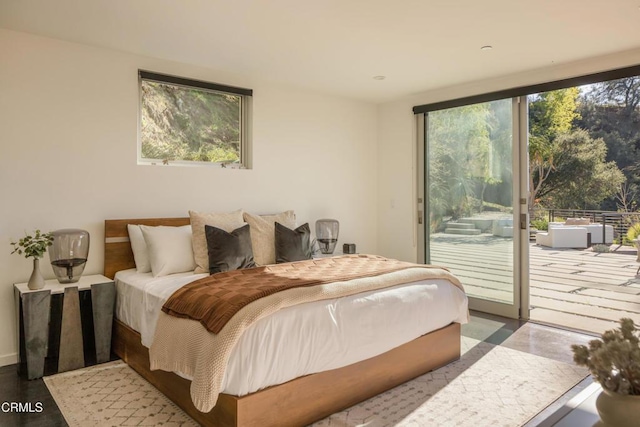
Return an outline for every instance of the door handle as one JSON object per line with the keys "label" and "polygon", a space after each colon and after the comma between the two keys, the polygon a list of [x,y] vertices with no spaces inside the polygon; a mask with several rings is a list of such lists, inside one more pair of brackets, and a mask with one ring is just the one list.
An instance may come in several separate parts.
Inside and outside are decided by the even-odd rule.
{"label": "door handle", "polygon": [[528,225],[528,217],[527,219],[528,214],[526,213],[522,213],[524,214],[520,214],[520,229],[522,230],[526,230]]}

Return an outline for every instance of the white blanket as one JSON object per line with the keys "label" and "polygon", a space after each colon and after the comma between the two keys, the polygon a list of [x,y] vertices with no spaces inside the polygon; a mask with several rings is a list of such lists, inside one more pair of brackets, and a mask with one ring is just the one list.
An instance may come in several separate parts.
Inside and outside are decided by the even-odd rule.
{"label": "white blanket", "polygon": [[[333,369],[375,356],[453,322],[466,323],[468,301],[463,292],[445,280],[431,280],[427,286],[416,283],[329,300],[317,301],[283,309],[257,322],[245,331],[232,353],[227,367],[222,389],[224,393],[241,396],[310,373]],[[173,292],[185,284],[205,276],[186,273],[154,278],[149,273],[140,274],[131,269],[116,274],[118,295],[116,309],[117,318],[142,334],[142,344],[150,348],[161,307]]]}

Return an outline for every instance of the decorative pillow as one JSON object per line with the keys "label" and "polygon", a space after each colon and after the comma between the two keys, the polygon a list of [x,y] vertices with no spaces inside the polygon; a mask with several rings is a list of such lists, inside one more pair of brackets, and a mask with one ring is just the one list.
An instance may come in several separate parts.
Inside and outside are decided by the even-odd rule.
{"label": "decorative pillow", "polygon": [[205,231],[208,247],[209,270],[210,274],[240,269],[255,267],[256,265],[254,261],[250,233],[250,226],[247,224],[229,233],[222,229],[213,226],[205,225]]}
{"label": "decorative pillow", "polygon": [[275,242],[276,262],[281,263],[312,259],[312,252],[310,235],[311,235],[309,224],[306,223],[293,230],[276,222],[275,225]]}
{"label": "decorative pillow", "polygon": [[591,221],[590,220],[589,218],[567,218],[565,222],[565,225],[589,225]]}
{"label": "decorative pillow", "polygon": [[230,213],[202,213],[194,211],[189,211],[191,226],[193,234],[193,252],[196,264],[195,273],[209,273],[209,268],[207,241],[205,234],[205,225],[213,226],[224,230],[230,232],[244,225],[242,210],[238,210]]}
{"label": "decorative pillow", "polygon": [[131,246],[137,271],[139,273],[146,273],[151,272],[151,264],[150,264],[147,246],[143,235],[139,225],[132,224],[128,224],[127,227]]}
{"label": "decorative pillow", "polygon": [[296,220],[294,210],[290,210],[274,215],[266,215],[258,216],[244,212],[244,220],[251,226],[251,236],[255,261],[257,265],[266,265],[276,263],[275,244],[275,239],[274,235],[275,231],[275,222],[278,222],[286,227],[293,229],[296,225]]}
{"label": "decorative pillow", "polygon": [[192,233],[189,225],[179,227],[165,226],[159,226],[155,227],[151,226],[139,225],[147,246],[152,275],[155,277],[194,270],[195,264],[192,247]]}

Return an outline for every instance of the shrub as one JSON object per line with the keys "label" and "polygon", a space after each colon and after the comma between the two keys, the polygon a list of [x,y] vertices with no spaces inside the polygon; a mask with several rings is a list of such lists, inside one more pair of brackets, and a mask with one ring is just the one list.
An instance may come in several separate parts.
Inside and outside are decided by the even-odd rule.
{"label": "shrub", "polygon": [[606,253],[610,252],[610,248],[609,245],[599,244],[597,244],[591,247],[594,252],[601,253]]}
{"label": "shrub", "polygon": [[632,241],[637,239],[640,234],[640,223],[634,223],[629,227],[626,238],[630,241]]}
{"label": "shrub", "polygon": [[548,229],[548,221],[545,217],[541,219],[537,219],[531,220],[531,226],[537,229],[538,230],[542,230],[547,231]]}

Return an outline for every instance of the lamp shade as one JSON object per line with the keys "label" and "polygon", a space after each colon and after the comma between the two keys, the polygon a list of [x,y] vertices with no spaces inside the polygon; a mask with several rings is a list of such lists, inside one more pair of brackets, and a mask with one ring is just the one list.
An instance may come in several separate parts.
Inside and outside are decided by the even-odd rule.
{"label": "lamp shade", "polygon": [[316,239],[323,254],[331,254],[333,253],[338,240],[339,228],[339,222],[334,219],[320,219],[316,221]]}
{"label": "lamp shade", "polygon": [[60,283],[73,283],[79,280],[83,272],[88,256],[90,240],[89,234],[87,231],[79,229],[60,229],[52,232],[53,238],[53,243],[48,252],[54,273]]}

